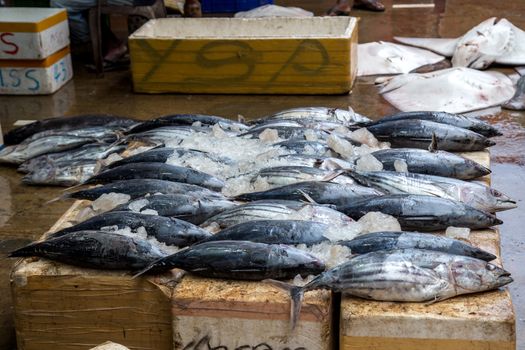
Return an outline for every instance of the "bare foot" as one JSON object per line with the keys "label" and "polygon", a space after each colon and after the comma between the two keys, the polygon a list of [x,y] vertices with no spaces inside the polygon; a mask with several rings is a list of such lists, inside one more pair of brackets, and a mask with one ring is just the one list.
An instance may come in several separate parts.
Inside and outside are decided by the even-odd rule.
{"label": "bare foot", "polygon": [[350,13],[353,4],[353,0],[338,0],[335,6],[328,10],[327,15],[332,16],[348,16]]}
{"label": "bare foot", "polygon": [[354,5],[355,8],[360,8],[369,10],[374,11],[383,11],[385,10],[385,6],[378,0],[355,0]]}
{"label": "bare foot", "polygon": [[126,44],[123,43],[115,47],[109,49],[107,53],[104,57],[104,61],[114,62],[121,58],[123,56],[127,53],[127,48]]}

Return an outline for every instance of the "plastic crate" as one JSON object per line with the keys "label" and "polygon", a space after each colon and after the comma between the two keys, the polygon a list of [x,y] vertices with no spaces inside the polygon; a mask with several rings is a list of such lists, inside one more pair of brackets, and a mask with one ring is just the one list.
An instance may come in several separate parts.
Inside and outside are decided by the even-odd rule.
{"label": "plastic crate", "polygon": [[250,10],[257,7],[273,3],[273,0],[201,0],[201,4],[202,12],[206,13],[219,12],[232,12],[245,11]]}

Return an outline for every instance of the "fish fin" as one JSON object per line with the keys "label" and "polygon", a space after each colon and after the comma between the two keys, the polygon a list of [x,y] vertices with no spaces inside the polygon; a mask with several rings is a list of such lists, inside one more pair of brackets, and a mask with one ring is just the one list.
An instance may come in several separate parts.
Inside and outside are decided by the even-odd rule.
{"label": "fish fin", "polygon": [[[86,184],[88,183],[86,182],[84,182],[79,184],[66,188],[61,191],[64,192],[78,188],[85,185]],[[88,179],[87,181],[89,181]]]}
{"label": "fish fin", "polygon": [[345,171],[337,171],[329,174],[322,178],[320,181],[325,182],[331,181],[332,180],[345,173]]}
{"label": "fish fin", "polygon": [[50,204],[60,200],[67,199],[71,198],[71,194],[70,193],[66,193],[62,195],[54,198],[50,200],[45,202],[44,205]]}
{"label": "fish fin", "polygon": [[315,205],[319,204],[309,195],[305,192],[303,190],[299,189],[298,192],[301,193],[301,194],[308,202],[312,204],[317,204]]}
{"label": "fish fin", "polygon": [[141,270],[140,270],[133,275],[132,278],[133,279],[134,279],[148,272],[157,266],[160,261],[164,259],[165,258],[161,258],[154,261]]}
{"label": "fish fin", "polygon": [[411,46],[422,48],[429,50],[447,57],[452,57],[454,53],[456,46],[459,41],[459,38],[454,39],[446,38],[425,38],[403,37],[394,37],[395,41]]}
{"label": "fish fin", "polygon": [[266,279],[261,282],[270,284],[276,287],[289,293],[291,298],[290,321],[290,327],[292,331],[295,329],[298,321],[301,309],[303,297],[304,297],[304,288],[292,285],[281,281],[270,279]]}
{"label": "fish fin", "polygon": [[428,149],[429,152],[435,153],[438,149],[437,145],[438,146],[436,134],[433,131],[432,136],[431,142]]}

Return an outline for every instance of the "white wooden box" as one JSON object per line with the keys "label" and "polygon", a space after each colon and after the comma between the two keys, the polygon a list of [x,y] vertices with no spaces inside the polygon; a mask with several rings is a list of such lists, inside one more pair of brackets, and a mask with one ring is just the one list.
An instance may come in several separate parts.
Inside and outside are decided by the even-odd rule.
{"label": "white wooden box", "polygon": [[39,60],[47,57],[69,45],[69,30],[67,20],[67,15],[65,9],[45,8],[0,8],[0,60]]}
{"label": "white wooden box", "polygon": [[72,78],[73,72],[69,47],[66,47],[43,60],[0,60],[0,94],[31,95],[35,95],[50,94],[55,92]]}

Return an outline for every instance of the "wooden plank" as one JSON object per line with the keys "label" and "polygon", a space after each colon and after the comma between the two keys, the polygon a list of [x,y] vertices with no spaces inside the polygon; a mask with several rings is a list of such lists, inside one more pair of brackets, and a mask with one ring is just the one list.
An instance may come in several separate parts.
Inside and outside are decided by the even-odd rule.
{"label": "wooden plank", "polygon": [[[496,349],[506,350],[515,348],[515,317],[509,291],[505,288],[500,290],[461,296],[430,305],[423,303],[404,303],[371,301],[347,296],[342,297],[340,319],[340,349],[345,350],[397,350],[428,349],[445,350]],[[500,238],[499,231],[494,229],[472,231],[466,241],[500,257]],[[490,155],[488,151],[464,153],[460,154],[487,167],[490,165]],[[481,179],[487,186],[490,182],[490,175]],[[494,263],[502,265],[499,257]]]}
{"label": "wooden plank", "polygon": [[[293,94],[335,94],[348,93],[352,86],[356,72],[356,60],[357,26],[354,21],[350,21],[349,33],[334,33],[332,37],[318,37],[298,38],[295,33],[280,37],[244,38],[227,36],[210,39],[193,38],[169,38],[169,34],[162,34],[161,30],[154,27],[158,22],[149,23],[158,32],[156,36],[147,36],[134,35],[129,39],[132,74],[135,91],[151,93],[174,92],[186,93]],[[223,22],[226,28],[237,23],[228,20]],[[327,21],[319,23],[329,25]]]}

